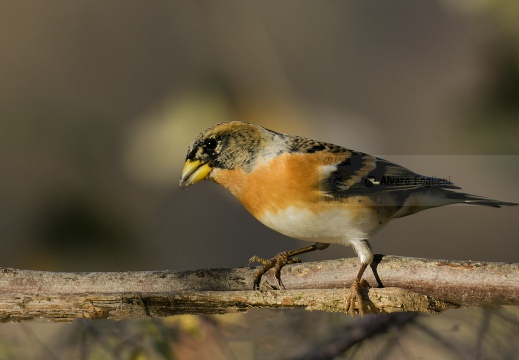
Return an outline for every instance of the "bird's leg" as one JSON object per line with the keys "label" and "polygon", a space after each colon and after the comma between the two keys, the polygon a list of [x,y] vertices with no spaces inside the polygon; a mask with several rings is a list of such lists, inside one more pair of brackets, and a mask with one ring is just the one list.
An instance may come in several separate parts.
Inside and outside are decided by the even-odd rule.
{"label": "bird's leg", "polygon": [[357,302],[359,306],[359,313],[364,317],[364,304],[362,296],[360,292],[360,287],[369,287],[369,283],[365,280],[361,280],[364,272],[367,267],[367,264],[361,262],[361,266],[357,275],[354,281],[351,286],[350,293],[347,298],[345,312],[353,316],[355,312],[355,302]]}
{"label": "bird's leg", "polygon": [[327,248],[330,244],[320,243],[317,242],[313,245],[301,248],[296,250],[283,252],[278,254],[269,260],[254,256],[249,260],[249,264],[253,262],[259,262],[263,264],[259,271],[254,275],[253,289],[258,291],[262,277],[269,269],[274,268],[275,272],[275,276],[278,282],[279,286],[285,288],[282,282],[280,273],[283,266],[289,264],[302,262],[297,258],[292,258],[295,256],[310,252]]}

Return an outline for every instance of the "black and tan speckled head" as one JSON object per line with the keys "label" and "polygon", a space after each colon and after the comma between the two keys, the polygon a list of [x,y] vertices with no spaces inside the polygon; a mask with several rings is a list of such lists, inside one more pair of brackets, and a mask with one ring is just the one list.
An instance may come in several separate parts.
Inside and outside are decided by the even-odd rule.
{"label": "black and tan speckled head", "polygon": [[204,163],[208,163],[212,168],[232,169],[236,167],[251,162],[255,155],[256,150],[259,147],[264,129],[256,125],[235,121],[216,124],[203,132],[193,141],[188,150],[186,160],[194,161],[198,160]]}
{"label": "black and tan speckled head", "polygon": [[[204,131],[191,143],[186,156],[186,162],[180,183],[184,188],[208,177],[213,169],[220,169],[231,170],[238,167],[245,172],[250,171],[258,157],[259,152],[278,152],[270,155],[272,157],[285,150],[283,141],[276,141],[276,138],[285,136],[256,125],[237,121],[218,123]],[[280,146],[264,146],[268,143],[277,142]],[[264,154],[260,159],[265,159],[269,154]]]}

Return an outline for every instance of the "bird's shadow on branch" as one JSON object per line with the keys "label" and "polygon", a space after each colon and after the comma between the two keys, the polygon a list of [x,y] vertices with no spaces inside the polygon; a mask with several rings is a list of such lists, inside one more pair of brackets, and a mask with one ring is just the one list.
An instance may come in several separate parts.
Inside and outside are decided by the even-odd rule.
{"label": "bird's shadow on branch", "polygon": [[377,287],[381,288],[385,287],[382,282],[378,274],[377,268],[379,264],[382,260],[385,255],[381,254],[375,254],[372,262],[370,265],[371,268],[374,276],[377,282]]}

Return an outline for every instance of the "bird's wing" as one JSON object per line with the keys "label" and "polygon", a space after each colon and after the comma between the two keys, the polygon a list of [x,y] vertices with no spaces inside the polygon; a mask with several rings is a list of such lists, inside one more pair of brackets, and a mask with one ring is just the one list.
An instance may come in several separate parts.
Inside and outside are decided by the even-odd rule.
{"label": "bird's wing", "polygon": [[371,193],[412,191],[426,188],[449,189],[460,189],[449,181],[445,179],[429,177],[417,174],[406,168],[383,159],[367,154],[348,150],[350,156],[344,157],[333,166],[327,166],[328,172],[321,180],[321,189],[327,194],[335,197],[348,196]]}

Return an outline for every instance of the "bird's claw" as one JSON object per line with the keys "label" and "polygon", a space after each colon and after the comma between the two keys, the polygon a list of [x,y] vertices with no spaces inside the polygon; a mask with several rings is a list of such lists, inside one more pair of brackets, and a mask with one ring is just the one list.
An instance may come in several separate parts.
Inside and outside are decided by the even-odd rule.
{"label": "bird's claw", "polygon": [[269,269],[274,268],[275,272],[275,277],[277,281],[279,286],[285,289],[285,287],[281,279],[281,270],[285,265],[290,264],[299,263],[302,261],[298,258],[291,258],[285,253],[280,253],[270,259],[266,259],[259,257],[255,255],[249,259],[249,265],[254,262],[258,262],[264,265],[260,269],[254,276],[253,289],[255,290],[259,290],[262,276],[266,273]]}
{"label": "bird's claw", "polygon": [[264,264],[264,265],[270,261],[264,258],[259,257],[255,255],[249,259],[249,260],[248,264],[255,263],[255,262]]}
{"label": "bird's claw", "polygon": [[358,307],[358,311],[361,316],[364,316],[364,311],[365,307],[362,295],[360,289],[363,288],[370,288],[369,283],[365,280],[361,280],[355,279],[350,289],[350,293],[346,299],[346,303],[345,312],[348,313],[352,316],[355,314],[355,304],[357,301]]}

